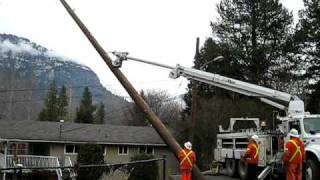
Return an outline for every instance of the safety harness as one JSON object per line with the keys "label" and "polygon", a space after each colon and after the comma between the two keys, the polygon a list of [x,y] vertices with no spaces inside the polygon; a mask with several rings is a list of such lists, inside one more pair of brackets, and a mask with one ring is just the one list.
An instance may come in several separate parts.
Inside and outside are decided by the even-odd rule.
{"label": "safety harness", "polygon": [[182,151],[184,155],[184,157],[180,163],[180,165],[184,163],[184,161],[188,160],[187,161],[189,162],[190,166],[192,166],[192,163],[189,157],[191,155],[192,151],[189,151],[187,154],[184,149],[183,151],[182,149]]}
{"label": "safety harness", "polygon": [[301,147],[297,145],[297,143],[293,140],[289,140],[289,142],[290,142],[295,146],[296,150],[289,160],[290,163],[297,155],[299,153],[300,156],[302,157]]}

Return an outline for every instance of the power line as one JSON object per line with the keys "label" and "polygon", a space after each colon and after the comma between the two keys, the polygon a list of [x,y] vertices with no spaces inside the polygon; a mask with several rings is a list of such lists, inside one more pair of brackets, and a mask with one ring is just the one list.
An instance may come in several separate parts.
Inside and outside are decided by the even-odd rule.
{"label": "power line", "polygon": [[[22,89],[0,89],[0,93],[7,92],[18,92],[33,91],[48,91],[51,89],[47,88],[24,88]],[[87,87],[102,87],[104,86],[96,85],[84,85],[80,86],[66,86],[66,88],[73,89]],[[56,87],[59,89],[62,87]]]}
{"label": "power line", "polygon": [[[23,88],[21,89],[0,89],[0,93],[13,92],[17,92],[34,91],[47,91],[51,89],[47,88]],[[73,89],[88,87],[103,87],[104,89],[104,86],[112,86],[121,85],[119,84],[105,84],[103,85],[89,85],[73,86],[66,86],[66,88]],[[143,84],[151,84],[155,83],[166,82],[170,80],[160,80],[158,81],[154,81],[142,82],[138,82],[136,83]],[[59,90],[62,87],[58,87]]]}
{"label": "power line", "polygon": [[[0,104],[16,103],[34,102],[38,102],[45,101],[45,99],[40,99],[42,100],[25,100],[9,101],[4,101],[0,102]],[[105,116],[108,116],[112,114],[120,111],[124,109],[126,109],[131,110],[129,109],[133,107],[129,107],[129,105],[124,105],[126,106],[122,106],[116,109],[114,109],[111,111],[106,112]],[[72,99],[75,99],[82,98],[82,96],[73,96]],[[95,97],[100,97],[104,95],[102,95],[92,95]]]}
{"label": "power line", "polygon": [[[45,101],[45,98],[43,99],[39,100],[41,99],[29,100],[22,100],[8,101],[4,101],[0,102],[0,104],[16,103],[31,102],[36,102]],[[70,98],[75,99],[81,98],[84,96],[73,96]],[[100,97],[104,95],[101,94],[98,94],[94,95],[91,96],[95,97]]]}

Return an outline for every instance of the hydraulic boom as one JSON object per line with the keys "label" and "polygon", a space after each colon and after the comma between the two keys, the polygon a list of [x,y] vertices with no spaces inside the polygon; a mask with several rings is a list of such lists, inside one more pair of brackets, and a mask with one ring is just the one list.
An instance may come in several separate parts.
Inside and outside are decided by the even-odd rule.
{"label": "hydraulic boom", "polygon": [[[225,89],[242,94],[248,96],[259,98],[263,102],[282,110],[284,110],[290,115],[295,115],[304,114],[304,105],[303,101],[296,96],[283,92],[264,87],[246,82],[230,78],[216,74],[203,71],[191,68],[184,67],[178,64],[174,67],[154,62],[131,57],[129,57],[127,52],[112,52],[117,58],[113,62],[114,67],[121,67],[123,60],[132,60],[153,65],[169,69],[171,70],[169,77],[175,79],[181,76],[218,87]],[[287,104],[287,105],[280,104],[281,101]]]}

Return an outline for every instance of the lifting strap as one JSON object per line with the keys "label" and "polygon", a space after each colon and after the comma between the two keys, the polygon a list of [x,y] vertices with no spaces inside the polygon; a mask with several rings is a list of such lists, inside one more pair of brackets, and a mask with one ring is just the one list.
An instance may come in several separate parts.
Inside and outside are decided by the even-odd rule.
{"label": "lifting strap", "polygon": [[290,142],[295,146],[296,150],[289,160],[290,163],[297,155],[299,153],[302,158],[302,156],[301,147],[297,145],[297,143],[293,140],[289,140],[289,142]]}
{"label": "lifting strap", "polygon": [[260,147],[259,145],[253,144],[254,149],[255,147],[256,152],[254,156],[255,159],[257,157],[259,153]]}
{"label": "lifting strap", "polygon": [[184,151],[186,150],[182,150],[182,151],[184,155],[184,157],[180,163],[180,165],[183,164],[183,163],[186,159],[189,163],[191,167],[192,165],[192,163],[189,157],[191,155],[192,151],[189,151],[188,154]]}

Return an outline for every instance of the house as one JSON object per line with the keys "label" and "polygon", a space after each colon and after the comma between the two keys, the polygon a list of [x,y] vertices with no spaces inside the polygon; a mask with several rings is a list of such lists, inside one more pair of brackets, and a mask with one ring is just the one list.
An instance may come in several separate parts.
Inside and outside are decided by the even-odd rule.
{"label": "house", "polygon": [[[104,149],[104,158],[106,163],[112,163],[129,162],[131,157],[137,154],[142,153],[152,154],[158,158],[166,156],[167,162],[166,167],[167,175],[178,171],[178,165],[173,153],[170,152],[167,146],[153,128],[149,127],[125,126],[120,126],[91,124],[69,123],[34,121],[0,121],[0,166],[4,167],[6,158],[7,167],[13,166],[13,156],[15,153],[20,160],[19,162],[25,166],[32,161],[34,166],[39,166],[43,165],[50,166],[68,165],[76,163],[79,145],[87,143],[101,144]],[[161,165],[158,170],[162,172]],[[57,174],[62,174],[60,169]],[[35,165],[34,162],[42,162]]]}

